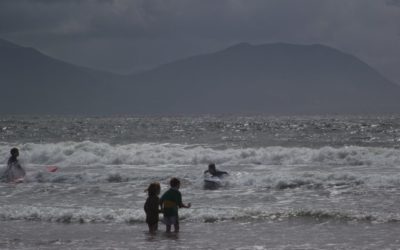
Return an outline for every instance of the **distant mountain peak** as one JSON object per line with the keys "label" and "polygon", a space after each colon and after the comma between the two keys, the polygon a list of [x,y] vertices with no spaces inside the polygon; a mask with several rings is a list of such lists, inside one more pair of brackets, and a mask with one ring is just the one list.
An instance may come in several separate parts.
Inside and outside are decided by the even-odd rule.
{"label": "distant mountain peak", "polygon": [[[0,92],[0,114],[22,114],[26,113],[45,114],[137,114],[141,115],[154,114],[273,114],[330,114],[392,113],[400,110],[400,87],[384,78],[375,70],[357,58],[334,48],[320,44],[300,45],[285,43],[274,43],[253,45],[248,43],[239,43],[223,50],[212,53],[195,56],[169,63],[148,71],[129,76],[118,76],[77,66],[51,58],[32,48],[19,46],[0,38],[0,88],[8,90]],[[18,103],[10,93],[19,93]]]}
{"label": "distant mountain peak", "polygon": [[242,42],[240,43],[239,43],[235,45],[231,46],[231,48],[241,48],[252,47],[253,45],[247,42]]}
{"label": "distant mountain peak", "polygon": [[292,49],[300,50],[309,49],[319,49],[328,50],[333,51],[331,50],[341,52],[337,50],[322,44],[306,44],[302,45],[289,43],[281,42],[270,43],[262,44],[256,44],[254,45],[247,42],[242,42],[237,44],[236,44],[229,47],[221,51],[222,52],[239,51],[243,51],[251,49],[251,50],[268,49],[283,49],[281,50]]}
{"label": "distant mountain peak", "polygon": [[249,43],[245,42],[240,42],[242,43],[235,44],[223,50],[224,51],[239,50],[251,48],[253,47],[253,45]]}
{"label": "distant mountain peak", "polygon": [[24,47],[15,44],[6,40],[2,39],[0,39],[0,48],[22,48]]}

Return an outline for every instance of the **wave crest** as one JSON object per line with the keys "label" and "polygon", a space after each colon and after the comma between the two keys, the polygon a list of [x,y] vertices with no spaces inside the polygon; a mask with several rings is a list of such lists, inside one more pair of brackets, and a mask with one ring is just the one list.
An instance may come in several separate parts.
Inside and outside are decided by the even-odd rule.
{"label": "wave crest", "polygon": [[[304,209],[281,211],[266,211],[261,208],[197,208],[182,211],[180,218],[184,221],[198,221],[206,223],[211,223],[228,220],[232,221],[275,220],[279,221],[293,218],[319,220],[333,220],[380,223],[395,222],[399,222],[400,218],[398,214],[369,214],[352,211],[308,210]],[[76,208],[54,207],[45,207],[13,205],[7,206],[0,206],[0,220],[7,221],[12,220],[41,221],[59,223],[145,223],[145,215],[142,209],[127,209],[82,207]]]}
{"label": "wave crest", "polygon": [[[22,160],[27,163],[41,165],[79,166],[104,165],[159,165],[170,164],[189,165],[206,164],[213,162],[220,164],[225,164],[284,165],[315,164],[324,165],[346,165],[351,166],[368,165],[385,165],[396,166],[400,165],[400,150],[395,149],[359,147],[354,146],[337,148],[325,147],[316,149],[299,147],[290,148],[280,147],[250,148],[238,148],[220,149],[208,147],[203,145],[163,144],[148,143],[138,144],[116,145],[86,141],[84,142],[66,142],[42,144],[36,144],[30,143],[19,145]],[[7,159],[11,145],[2,144],[0,148],[0,157]]]}

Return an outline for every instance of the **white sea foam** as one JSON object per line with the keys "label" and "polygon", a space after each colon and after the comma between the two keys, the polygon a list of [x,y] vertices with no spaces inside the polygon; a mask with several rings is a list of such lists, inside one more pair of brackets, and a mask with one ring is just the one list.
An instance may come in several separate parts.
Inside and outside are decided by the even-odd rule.
{"label": "white sea foam", "polygon": [[41,221],[55,222],[72,223],[99,222],[137,222],[145,220],[144,214],[141,210],[127,209],[96,208],[92,207],[85,207],[85,206],[76,208],[60,207],[49,207],[41,206],[43,207],[20,205],[0,206],[0,219],[5,220],[18,220]]}
{"label": "white sea foam", "polygon": [[380,166],[400,166],[400,150],[396,149],[349,146],[340,148],[324,147],[315,149],[311,148],[297,147],[288,148],[282,147],[248,148],[240,148],[218,149],[202,145],[195,145],[173,144],[168,143],[162,144],[149,143],[137,144],[115,145],[86,141],[82,142],[66,142],[42,144],[36,144],[30,143],[18,145],[0,145],[0,156],[5,160],[9,155],[9,151],[12,146],[20,147],[20,159],[27,164],[70,166],[117,165],[137,165],[158,166],[167,164],[186,165],[208,164],[210,161],[218,164],[233,165],[253,164],[258,165],[298,165],[302,164],[313,165],[336,165],[353,166],[364,165],[369,166],[373,165]]}
{"label": "white sea foam", "polygon": [[[333,174],[319,173],[301,173],[294,175],[279,172],[262,175],[253,173],[247,173],[242,172],[238,173],[233,173],[221,182],[221,187],[226,188],[236,187],[253,188],[264,188],[281,190],[298,188],[317,189],[322,189],[340,187],[353,187],[361,185],[382,186],[400,186],[400,175],[395,175],[384,177],[377,175],[358,176],[348,173],[337,173]],[[147,176],[139,176],[134,174],[120,173],[107,173],[105,172],[96,174],[94,173],[62,173],[60,170],[60,173],[52,173],[40,172],[28,175],[25,182],[54,183],[65,183],[72,184],[95,183],[99,184],[104,183],[128,183],[136,185],[147,185],[152,180],[162,180],[168,177],[155,175]],[[194,186],[191,188],[202,188],[203,183],[203,179],[187,175],[182,178],[187,181],[185,186]]]}
{"label": "white sea foam", "polygon": [[[226,186],[250,186],[283,189],[302,187],[311,188],[321,188],[339,186],[355,186],[364,184],[376,186],[400,186],[400,176],[396,171],[400,165],[400,150],[396,149],[365,147],[343,147],[339,148],[325,147],[316,149],[299,147],[288,148],[282,147],[248,148],[237,148],[221,149],[209,147],[204,145],[158,144],[152,143],[117,145],[87,141],[83,142],[66,142],[43,144],[34,144],[30,143],[18,145],[0,144],[0,157],[8,158],[10,146],[19,146],[21,153],[20,159],[27,168],[28,172],[27,180],[33,182],[79,183],[136,182],[143,180],[162,178],[166,176],[164,171],[178,171],[185,173],[184,178],[188,178],[201,184],[202,180],[199,176],[199,167],[203,168],[210,162],[215,162],[224,169],[232,170]],[[48,173],[44,171],[46,165],[57,165],[62,170],[55,173]],[[391,168],[390,172],[385,175],[384,168]],[[312,170],[313,165],[317,167],[316,171]],[[362,169],[370,169],[363,173]],[[186,171],[181,171],[182,166]],[[130,172],[125,170],[134,169]]]}
{"label": "white sea foam", "polygon": [[[283,209],[272,211],[268,210],[261,206],[257,207],[242,208],[238,207],[214,207],[211,206],[202,208],[193,208],[181,211],[180,216],[182,221],[196,221],[208,223],[230,220],[280,220],[290,218],[302,218],[334,220],[357,221],[367,221],[379,223],[392,222],[396,222],[400,221],[400,215],[395,213],[370,213],[355,211],[344,211],[321,209]],[[57,207],[10,205],[0,206],[0,220],[6,221],[11,220],[42,221],[64,223],[144,223],[145,219],[145,214],[141,208],[119,208],[81,207]],[[162,215],[160,215],[160,220],[162,219]]]}

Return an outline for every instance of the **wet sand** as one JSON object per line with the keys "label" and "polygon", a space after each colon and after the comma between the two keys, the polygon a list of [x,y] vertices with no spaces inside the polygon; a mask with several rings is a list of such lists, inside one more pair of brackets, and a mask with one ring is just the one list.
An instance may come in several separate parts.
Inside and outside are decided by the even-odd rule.
{"label": "wet sand", "polygon": [[400,241],[398,237],[400,229],[397,223],[374,224],[366,222],[355,222],[328,220],[302,219],[288,219],[281,221],[256,221],[250,222],[232,221],[209,223],[181,222],[181,232],[168,234],[164,232],[164,226],[160,223],[160,231],[153,236],[146,232],[146,224],[110,224],[102,223],[70,224],[18,221],[0,221],[0,249],[7,249],[386,249],[400,249]]}

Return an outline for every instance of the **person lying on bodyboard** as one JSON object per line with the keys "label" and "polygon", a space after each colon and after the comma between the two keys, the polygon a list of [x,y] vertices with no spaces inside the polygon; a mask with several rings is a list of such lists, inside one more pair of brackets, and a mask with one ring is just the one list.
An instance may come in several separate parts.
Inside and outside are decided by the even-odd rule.
{"label": "person lying on bodyboard", "polygon": [[205,176],[207,174],[208,174],[212,176],[213,177],[218,177],[220,178],[226,175],[228,175],[228,173],[224,171],[220,171],[216,169],[216,167],[214,163],[212,163],[208,165],[208,170],[204,171]]}

